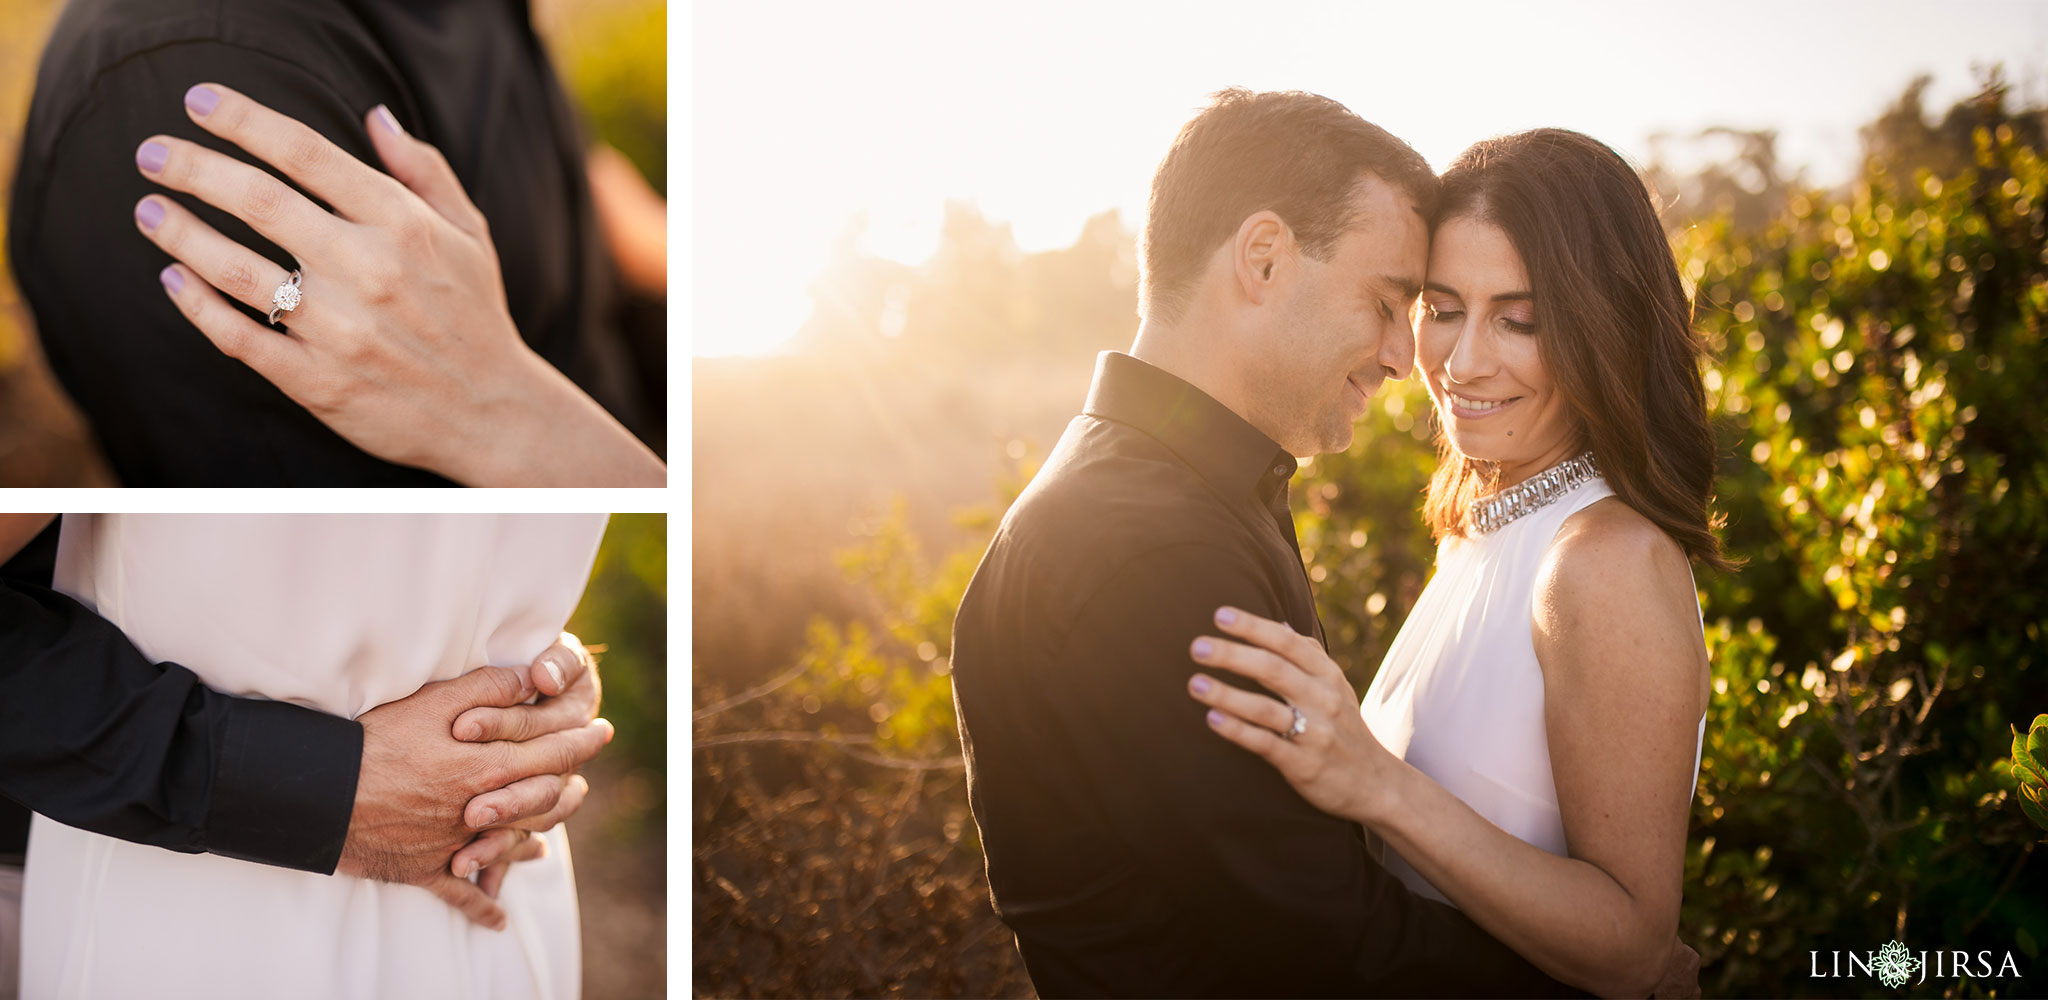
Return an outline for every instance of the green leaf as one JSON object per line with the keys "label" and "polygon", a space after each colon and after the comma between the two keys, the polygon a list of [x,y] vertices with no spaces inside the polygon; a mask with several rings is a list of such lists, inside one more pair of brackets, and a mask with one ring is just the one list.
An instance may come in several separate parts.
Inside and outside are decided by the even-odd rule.
{"label": "green leaf", "polygon": [[2022,795],[2018,797],[2019,804],[2027,817],[2044,831],[2048,831],[2048,808],[2029,798],[2023,785]]}
{"label": "green leaf", "polygon": [[2048,714],[2040,714],[2033,720],[2027,739],[2027,751],[2037,768],[2048,773]]}

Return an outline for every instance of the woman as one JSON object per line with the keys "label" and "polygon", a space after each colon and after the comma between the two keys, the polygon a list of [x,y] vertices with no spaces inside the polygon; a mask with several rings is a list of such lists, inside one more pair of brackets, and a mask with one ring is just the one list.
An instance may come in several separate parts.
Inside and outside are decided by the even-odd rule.
{"label": "woman", "polygon": [[[509,317],[497,257],[484,221],[437,150],[407,135],[381,105],[367,116],[368,130],[390,176],[354,159],[308,127],[215,83],[189,89],[184,104],[193,122],[271,164],[329,206],[330,213],[266,172],[190,142],[159,134],[137,148],[137,170],[165,187],[187,193],[234,215],[294,256],[300,268],[290,271],[223,236],[171,198],[151,194],[135,206],[138,229],[178,261],[161,272],[161,284],[185,316],[224,352],[245,362],[354,445],[389,461],[426,468],[468,485],[663,485],[664,463],[561,373],[528,348]],[[232,307],[231,299],[267,315],[275,330]]]}
{"label": "woman", "polygon": [[[606,522],[602,515],[98,515],[65,515],[54,584],[109,619],[152,660],[190,664],[207,686],[221,691],[285,701],[352,718],[478,665],[527,664],[550,645],[579,601]],[[555,826],[502,857],[521,861],[517,872],[491,884],[503,922],[489,927],[419,887],[266,866],[208,854],[184,854],[89,833],[37,816],[32,832],[23,909],[22,994],[29,997],[98,997],[568,998],[578,995],[580,976],[578,911],[565,831]]]}
{"label": "woman", "polygon": [[1360,823],[1385,843],[1387,867],[1420,893],[1448,901],[1555,978],[1606,996],[1645,996],[1657,985],[1677,930],[1689,813],[1711,678],[1689,561],[1724,569],[1708,507],[1715,458],[1686,296],[1645,187],[1614,151],[1578,133],[1545,128],[1475,144],[1444,175],[1417,329],[1418,366],[1436,408],[1440,457],[1424,510],[1439,545],[1436,569],[1356,712],[1351,687],[1319,645],[1284,626],[1227,607],[1216,614],[1222,636],[1197,639],[1194,660],[1257,681],[1284,701],[1194,674],[1189,688],[1220,735],[1263,756],[1317,807]]}

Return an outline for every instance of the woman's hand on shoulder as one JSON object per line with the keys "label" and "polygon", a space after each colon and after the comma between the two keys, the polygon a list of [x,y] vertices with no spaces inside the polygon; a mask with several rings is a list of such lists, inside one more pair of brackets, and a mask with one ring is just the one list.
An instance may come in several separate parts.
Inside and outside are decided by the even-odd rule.
{"label": "woman's hand on shoulder", "polygon": [[[472,485],[550,485],[556,476],[580,485],[659,485],[661,463],[523,341],[508,312],[499,263],[486,223],[437,149],[406,134],[382,106],[369,113],[365,125],[389,175],[357,160],[309,127],[219,84],[199,84],[186,93],[185,106],[193,122],[270,164],[331,207],[330,212],[263,170],[186,140],[153,136],[138,149],[137,166],[147,178],[233,214],[292,255],[300,266],[295,302],[284,289],[290,277],[284,268],[223,236],[169,196],[150,195],[136,206],[137,227],[178,262],[163,271],[161,282],[182,313],[224,353],[243,361],[355,445],[390,461],[427,468]],[[230,299],[270,315],[283,331],[264,326],[231,306]]]}
{"label": "woman's hand on shoulder", "polygon": [[1365,726],[1355,691],[1317,639],[1296,632],[1290,625],[1226,606],[1215,611],[1217,628],[1236,640],[1211,635],[1195,639],[1189,655],[1197,663],[1257,682],[1280,699],[1223,682],[1203,672],[1190,676],[1188,694],[1210,708],[1206,721],[1220,736],[1266,759],[1303,798],[1324,812],[1369,825],[1385,814],[1391,796],[1389,774],[1398,763]]}

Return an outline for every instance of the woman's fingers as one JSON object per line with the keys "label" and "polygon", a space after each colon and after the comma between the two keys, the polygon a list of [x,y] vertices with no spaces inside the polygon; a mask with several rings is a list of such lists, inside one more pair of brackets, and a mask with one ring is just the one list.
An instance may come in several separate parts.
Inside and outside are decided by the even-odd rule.
{"label": "woman's fingers", "polygon": [[1229,634],[1276,653],[1312,675],[1322,676],[1341,675],[1341,671],[1316,639],[1298,632],[1289,625],[1268,619],[1237,608],[1224,607],[1217,609],[1214,618],[1217,626]]}
{"label": "woman's fingers", "polygon": [[1206,721],[1217,733],[1232,742],[1259,755],[1275,765],[1286,775],[1304,750],[1283,739],[1272,730],[1246,721],[1219,709],[1211,708],[1206,715]]}
{"label": "woman's fingers", "polygon": [[1286,704],[1272,698],[1240,689],[1198,672],[1189,679],[1189,691],[1197,701],[1275,732],[1280,732],[1290,728],[1293,721],[1293,710]]}
{"label": "woman's fingers", "polygon": [[1312,678],[1293,663],[1267,650],[1220,638],[1205,636],[1194,640],[1190,647],[1191,658],[1202,664],[1228,670],[1257,682],[1287,701],[1297,704],[1307,704],[1315,693]]}
{"label": "woman's fingers", "polygon": [[468,197],[460,182],[438,149],[409,135],[385,105],[378,105],[365,119],[373,143],[390,175],[412,191],[444,218],[469,235],[488,242],[488,228],[484,217]]}
{"label": "woman's fingers", "polygon": [[500,740],[525,741],[542,734],[584,725],[597,716],[601,697],[598,673],[589,663],[588,653],[574,635],[565,632],[527,668],[526,681],[545,696],[537,704],[473,708],[457,718],[453,731],[457,739],[475,742]]}
{"label": "woman's fingers", "polygon": [[327,212],[288,185],[260,169],[188,141],[160,135],[146,140],[137,150],[137,167],[145,176],[170,189],[189,193],[243,221],[302,262],[326,260],[326,251],[340,237],[346,224]]}
{"label": "woman's fingers", "polygon": [[506,916],[502,907],[467,878],[458,878],[444,871],[438,871],[423,886],[447,903],[460,911],[473,922],[502,932],[506,925]]}
{"label": "woman's fingers", "polygon": [[[232,241],[167,196],[152,195],[139,202],[134,213],[138,227],[147,238],[225,295],[267,314],[276,290],[288,277],[288,271],[268,259]],[[316,305],[310,298],[305,306]]]}
{"label": "woman's fingers", "polygon": [[231,305],[210,284],[181,264],[172,264],[160,273],[161,285],[183,315],[223,353],[243,362],[295,399],[300,399],[307,380],[313,377],[312,362],[303,342],[255,322]]}
{"label": "woman's fingers", "polygon": [[189,89],[184,98],[189,117],[202,128],[233,143],[272,166],[333,207],[342,217],[359,222],[375,222],[390,215],[396,187],[389,178],[360,161],[305,124],[271,109],[234,90],[218,84],[202,83]]}

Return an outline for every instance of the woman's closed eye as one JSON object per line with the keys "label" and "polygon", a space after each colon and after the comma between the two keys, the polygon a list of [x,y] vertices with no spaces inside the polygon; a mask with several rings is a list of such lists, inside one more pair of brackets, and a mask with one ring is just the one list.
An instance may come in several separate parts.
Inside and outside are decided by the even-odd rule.
{"label": "woman's closed eye", "polygon": [[1425,320],[1432,322],[1447,323],[1456,322],[1462,319],[1464,314],[1462,310],[1450,305],[1438,305],[1426,303],[1423,306]]}

